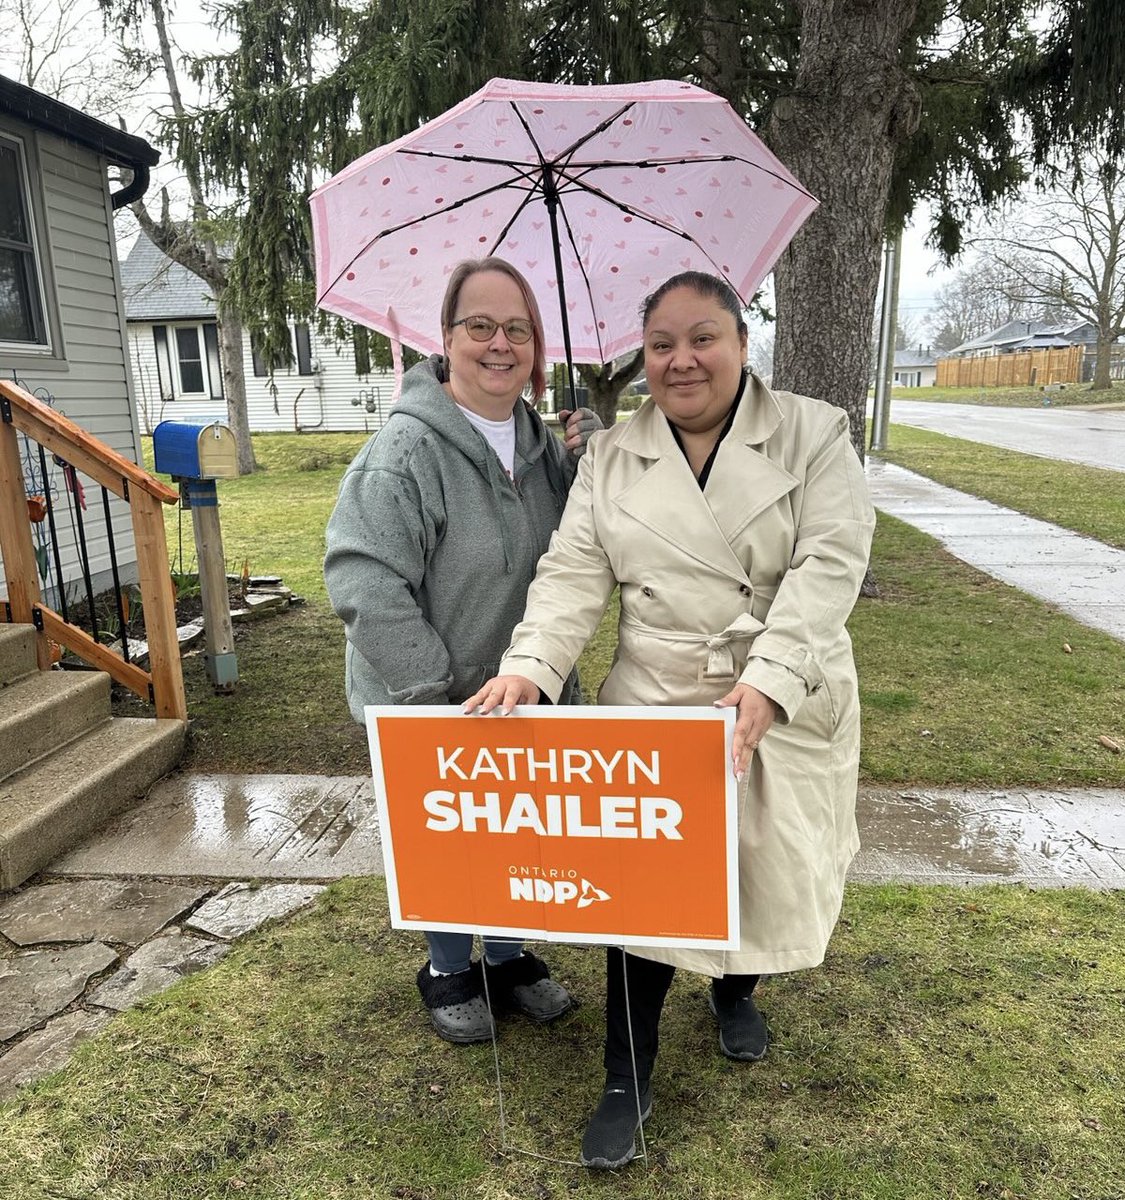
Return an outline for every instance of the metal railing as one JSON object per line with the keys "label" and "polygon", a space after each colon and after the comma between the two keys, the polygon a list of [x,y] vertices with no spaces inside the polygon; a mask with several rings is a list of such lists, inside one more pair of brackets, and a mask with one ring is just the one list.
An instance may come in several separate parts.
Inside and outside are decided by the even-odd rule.
{"label": "metal railing", "polygon": [[[34,625],[37,632],[37,660],[40,670],[49,668],[53,641],[153,704],[159,717],[187,719],[172,587],[161,505],[179,503],[179,494],[14,383],[0,380],[0,549],[8,596],[4,611],[7,621]],[[79,471],[100,486],[122,648],[120,654],[100,640],[94,593]],[[135,543],[139,590],[148,648],[149,671],[130,660],[118,564],[110,513],[110,492],[128,503]],[[70,620],[47,458],[48,454],[61,471],[70,499],[70,515],[92,633],[88,633]],[[46,519],[60,614],[43,603],[33,524]],[[20,433],[37,447],[43,494],[28,495],[19,442]]]}

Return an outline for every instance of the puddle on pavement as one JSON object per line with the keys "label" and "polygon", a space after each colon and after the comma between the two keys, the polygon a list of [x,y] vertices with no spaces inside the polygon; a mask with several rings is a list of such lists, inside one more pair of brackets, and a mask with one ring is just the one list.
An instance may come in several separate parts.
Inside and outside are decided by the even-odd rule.
{"label": "puddle on pavement", "polygon": [[59,873],[139,873],[159,875],[213,875],[244,878],[326,878],[383,872],[375,805],[369,782],[354,777],[187,775],[163,780],[138,807],[124,814],[49,869]]}
{"label": "puddle on pavement", "polygon": [[1125,818],[1120,793],[1004,792],[915,791],[865,792],[856,811],[863,843],[877,852],[880,860],[898,860],[907,874],[1017,878],[1054,881],[1057,885],[1125,886]]}

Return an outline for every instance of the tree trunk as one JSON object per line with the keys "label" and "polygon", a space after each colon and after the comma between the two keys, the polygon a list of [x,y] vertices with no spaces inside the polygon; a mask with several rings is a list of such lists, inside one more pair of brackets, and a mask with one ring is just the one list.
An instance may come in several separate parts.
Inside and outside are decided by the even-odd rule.
{"label": "tree trunk", "polygon": [[218,328],[220,347],[220,356],[224,390],[227,405],[228,421],[236,442],[239,475],[253,474],[257,467],[251,440],[247,410],[243,358],[243,332],[240,323],[232,316],[220,317]]}
{"label": "tree trunk", "polygon": [[853,443],[862,459],[873,317],[892,168],[897,147],[917,126],[920,109],[917,93],[900,61],[900,50],[916,14],[917,0],[798,0],[802,16],[800,51],[794,94],[776,101],[766,133],[771,147],[821,203],[779,260],[775,270],[777,322],[772,385],[824,399],[848,411]]}
{"label": "tree trunk", "polygon": [[1114,339],[1099,334],[1096,343],[1093,379],[1091,386],[1091,391],[1107,390],[1111,389],[1113,385],[1111,374],[1111,356]]}
{"label": "tree trunk", "polygon": [[605,428],[611,428],[616,422],[619,396],[636,375],[643,361],[643,350],[639,350],[630,355],[617,359],[611,364],[600,366],[580,364],[578,369],[581,382],[588,390],[587,406],[595,412]]}

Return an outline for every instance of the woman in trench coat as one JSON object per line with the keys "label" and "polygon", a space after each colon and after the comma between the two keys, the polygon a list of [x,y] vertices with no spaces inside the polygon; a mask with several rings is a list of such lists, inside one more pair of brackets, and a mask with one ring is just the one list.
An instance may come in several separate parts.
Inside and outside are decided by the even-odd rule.
{"label": "woman in trench coat", "polygon": [[524,615],[496,677],[466,702],[466,710],[489,711],[558,696],[572,666],[596,628],[615,585],[620,585],[621,612],[617,656],[597,698],[600,704],[738,706],[732,766],[739,778],[741,948],[732,952],[633,948],[607,951],[607,1086],[583,1138],[582,1162],[593,1167],[618,1167],[634,1157],[636,1131],[652,1107],[649,1078],[656,1055],[659,1013],[676,966],[711,975],[710,1005],[719,1022],[720,1049],[730,1057],[756,1061],[766,1053],[767,1028],[751,997],[759,976],[815,966],[822,961],[841,906],[845,873],[859,845],[854,815],[859,751],[859,697],[846,623],[866,569],[874,520],[861,466],[851,444],[846,413],[821,401],[769,389],[745,368],[746,330],[738,298],[721,279],[691,271],[668,281],[644,302],[645,369],[652,397],[629,422],[593,436],[550,549],[540,561]]}

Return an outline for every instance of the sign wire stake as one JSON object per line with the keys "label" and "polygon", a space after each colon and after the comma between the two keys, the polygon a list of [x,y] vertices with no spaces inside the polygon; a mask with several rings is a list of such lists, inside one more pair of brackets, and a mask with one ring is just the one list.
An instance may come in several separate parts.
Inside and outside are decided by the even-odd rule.
{"label": "sign wire stake", "polygon": [[648,1158],[646,1142],[643,1125],[643,1117],[635,1052],[634,1036],[631,1015],[631,1007],[628,980],[627,953],[625,946],[621,946],[621,953],[624,993],[631,1062],[638,1121],[638,1126],[640,1141],[640,1153],[638,1157],[647,1163]]}
{"label": "sign wire stake", "polygon": [[[487,973],[482,962],[482,972],[486,1004],[491,1021],[491,1041],[497,1090],[501,1152],[507,1154],[516,1154],[557,1165],[583,1167],[579,1160],[554,1157],[512,1145],[508,1143],[497,1034],[497,1023],[492,1008]],[[622,946],[626,1015],[640,1139],[640,1153],[631,1161],[648,1163],[647,1147],[644,1133],[640,1095],[628,985],[626,951]],[[482,960],[486,957],[482,945]]]}

